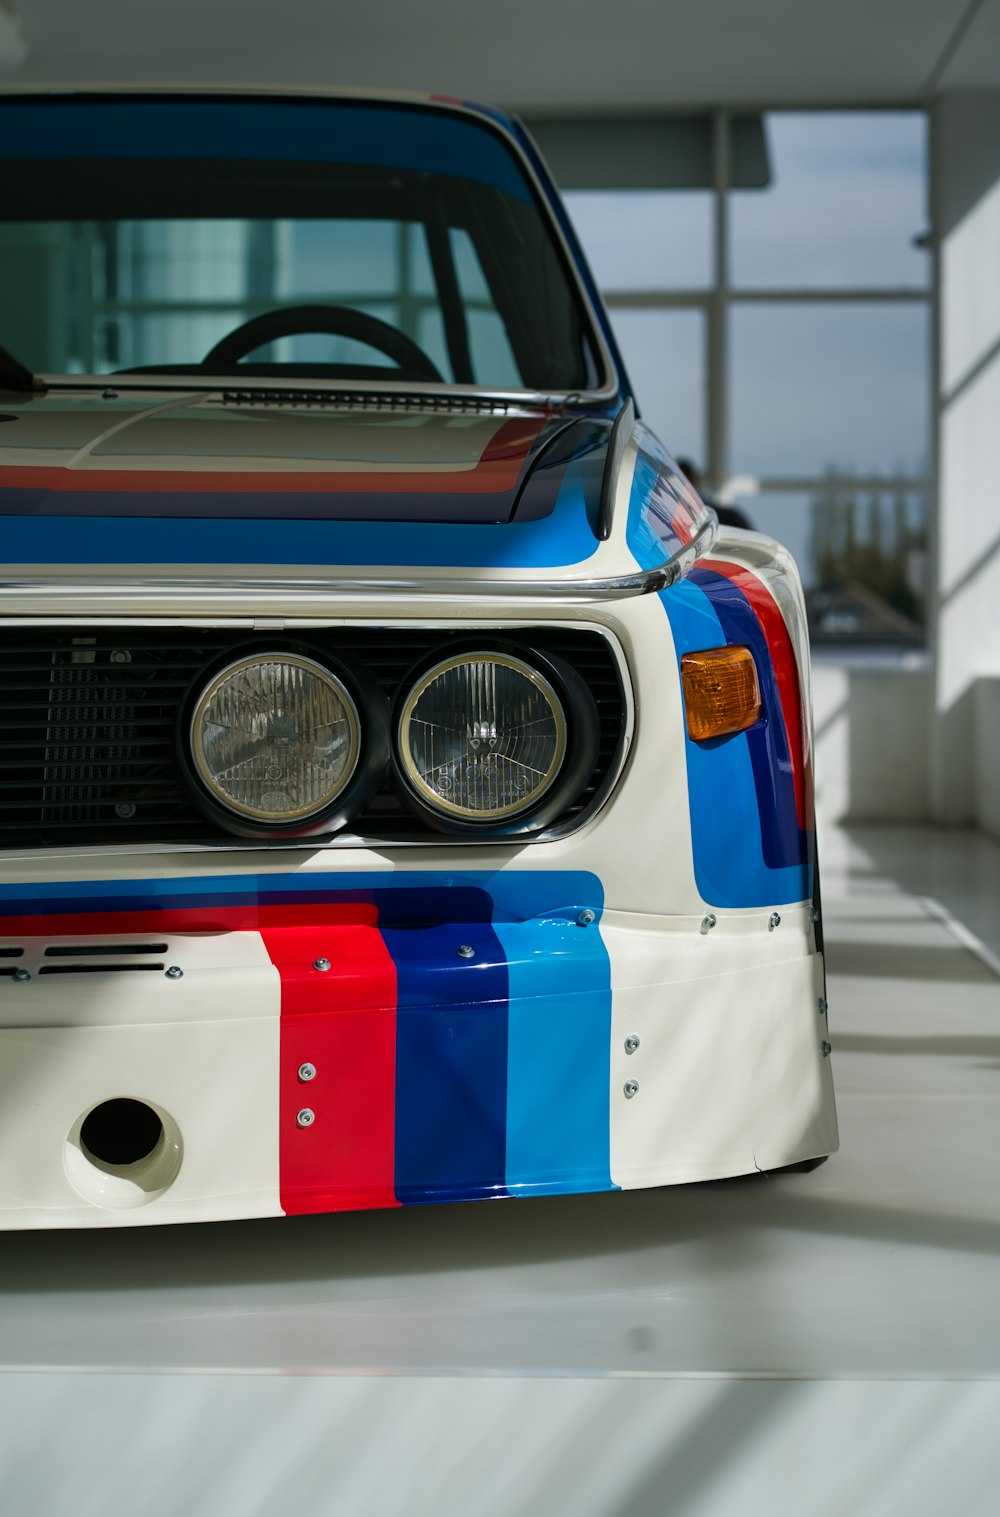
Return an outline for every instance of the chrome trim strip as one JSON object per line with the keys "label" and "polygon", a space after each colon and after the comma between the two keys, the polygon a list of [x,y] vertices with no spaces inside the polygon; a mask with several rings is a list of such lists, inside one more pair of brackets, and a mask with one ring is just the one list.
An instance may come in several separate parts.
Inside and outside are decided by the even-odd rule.
{"label": "chrome trim strip", "polygon": [[440,599],[449,597],[542,599],[547,602],[612,601],[659,592],[685,576],[697,560],[711,551],[719,526],[714,512],[693,540],[656,568],[608,578],[552,580],[538,579],[469,579],[378,577],[324,579],[228,578],[222,582],[205,579],[166,579],[143,578],[97,583],[68,577],[62,580],[24,578],[0,581],[0,595],[13,603],[12,610],[27,599],[50,596],[57,599],[72,595],[86,603],[95,602],[108,611],[116,598],[162,591],[175,598],[200,594],[210,598],[222,616],[237,594],[252,594],[257,611],[276,601],[291,615],[296,615],[288,602],[298,596],[319,595],[328,603],[332,598],[389,592]]}
{"label": "chrome trim strip", "polygon": [[269,378],[255,382],[252,377],[189,374],[175,375],[110,373],[95,375],[73,374],[44,374],[37,376],[47,390],[96,392],[115,391],[166,392],[186,396],[198,393],[217,394],[224,405],[229,395],[247,396],[254,391],[254,404],[267,405],[269,393],[291,392],[290,404],[298,403],[306,407],[320,405],[319,395],[329,396],[329,404],[337,407],[341,396],[371,396],[373,405],[382,401],[388,410],[412,397],[477,402],[499,411],[524,411],[527,415],[539,410],[557,412],[579,404],[588,415],[587,407],[615,400],[618,391],[540,391],[414,381],[398,382],[394,389],[391,381],[345,380],[311,378],[307,384],[300,378]]}

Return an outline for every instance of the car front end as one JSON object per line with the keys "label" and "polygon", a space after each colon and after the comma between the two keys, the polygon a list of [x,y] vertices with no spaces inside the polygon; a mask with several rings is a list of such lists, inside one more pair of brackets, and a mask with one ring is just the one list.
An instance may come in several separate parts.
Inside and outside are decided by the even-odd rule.
{"label": "car front end", "polygon": [[[450,103],[84,94],[51,102],[14,90],[0,104],[21,131],[4,134],[14,188],[7,256],[85,269],[104,303],[105,349],[65,368],[38,363],[26,341],[27,381],[9,367],[0,410],[0,516],[7,545],[0,600],[4,740],[0,770],[0,1227],[52,1227],[188,1221],[661,1185],[773,1169],[826,1156],[837,1146],[815,861],[807,648],[801,590],[790,556],[766,537],[721,530],[637,415],[582,261],[552,212],[551,189],[515,127]],[[148,273],[156,196],[166,217],[228,237],[241,217],[241,260],[270,215],[265,265],[313,269],[317,225],[385,227],[409,282],[397,295],[400,342],[372,299],[354,324],[344,288],[326,315],[286,287],[278,320],[261,326],[248,279],[235,312],[215,296],[208,359],[148,357],[169,301],[124,291],[124,253]],[[336,348],[317,359],[299,342],[301,322],[317,322]],[[182,319],[204,324],[208,300],[187,295]],[[246,353],[216,336],[244,316]],[[221,200],[207,213],[199,197],[212,174]],[[67,203],[55,218],[43,168]],[[374,345],[374,365],[343,343]],[[97,176],[76,189],[81,158]]]}

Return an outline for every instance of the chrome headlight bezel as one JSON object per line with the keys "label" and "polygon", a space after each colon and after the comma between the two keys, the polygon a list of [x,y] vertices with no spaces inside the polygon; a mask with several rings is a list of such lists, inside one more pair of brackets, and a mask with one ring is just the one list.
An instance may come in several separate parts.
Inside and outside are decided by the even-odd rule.
{"label": "chrome headlight bezel", "polygon": [[[440,650],[438,656],[411,673],[398,695],[393,722],[393,756],[399,780],[413,809],[437,830],[458,834],[503,835],[540,831],[580,793],[595,764],[599,741],[599,723],[593,699],[577,673],[562,661],[531,648],[477,642]],[[445,672],[475,662],[495,662],[526,676],[544,697],[557,722],[556,754],[546,773],[546,779],[525,798],[482,816],[445,800],[423,781],[409,751],[406,726],[423,692]]]}
{"label": "chrome headlight bezel", "polygon": [[[312,649],[271,647],[247,650],[212,670],[205,670],[191,689],[179,737],[191,785],[202,807],[238,837],[295,837],[336,830],[367,801],[384,776],[388,745],[386,702],[379,692],[366,689],[361,699],[358,683],[344,670],[314,656]],[[225,681],[244,669],[275,663],[305,670],[323,682],[336,695],[347,718],[350,736],[349,755],[338,784],[330,789],[319,804],[282,812],[238,806],[216,783],[205,759],[201,739],[206,709]]]}

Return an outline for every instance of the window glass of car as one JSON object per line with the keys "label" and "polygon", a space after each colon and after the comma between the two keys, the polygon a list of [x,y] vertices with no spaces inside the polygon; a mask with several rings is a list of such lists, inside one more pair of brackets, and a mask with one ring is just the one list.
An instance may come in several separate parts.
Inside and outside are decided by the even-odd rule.
{"label": "window glass of car", "polygon": [[[512,145],[485,120],[435,109],[339,101],[233,101],[213,115],[214,102],[190,98],[68,97],[59,101],[0,102],[0,168],[6,189],[0,208],[0,278],[11,297],[0,303],[0,343],[37,373],[196,370],[216,343],[261,313],[298,306],[347,308],[386,324],[418,347],[444,382],[546,391],[594,388],[604,378],[589,314],[551,217]],[[406,381],[422,377],[415,368],[358,332],[297,328],[292,319],[273,339],[240,355],[241,371]]]}

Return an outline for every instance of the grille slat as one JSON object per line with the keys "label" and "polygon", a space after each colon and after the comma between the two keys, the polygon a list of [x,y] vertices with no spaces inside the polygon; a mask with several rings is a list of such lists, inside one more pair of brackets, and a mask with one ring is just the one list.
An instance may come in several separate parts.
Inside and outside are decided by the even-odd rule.
{"label": "grille slat", "polygon": [[[187,698],[217,667],[250,651],[294,647],[335,665],[341,659],[393,701],[415,666],[472,639],[531,648],[562,658],[576,669],[596,700],[601,726],[600,756],[584,789],[559,821],[566,823],[585,812],[615,763],[624,723],[624,701],[614,655],[601,635],[586,630],[546,627],[479,634],[476,629],[353,628],[283,636],[172,628],[83,628],[54,628],[46,639],[33,629],[27,642],[21,629],[0,629],[0,687],[3,712],[0,747],[0,847],[176,842],[216,844],[232,841],[232,834],[201,813],[181,761],[178,738]],[[351,819],[350,833],[379,842],[449,843],[448,835],[432,831],[409,807],[404,794],[391,779],[363,814]]]}
{"label": "grille slat", "polygon": [[[172,692],[166,689],[162,694],[162,700],[159,691],[156,698],[135,697],[134,705],[129,701],[129,710],[138,712],[147,709],[153,711],[162,710],[162,701],[172,698],[179,699],[186,686]],[[53,705],[51,700],[29,702],[18,701],[13,704],[14,711],[31,713],[52,711],[63,712],[68,708],[62,705]],[[150,725],[154,718],[137,718],[140,724]]]}

